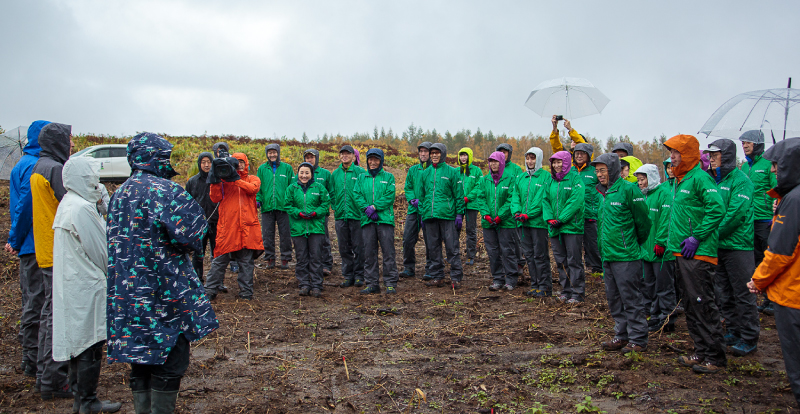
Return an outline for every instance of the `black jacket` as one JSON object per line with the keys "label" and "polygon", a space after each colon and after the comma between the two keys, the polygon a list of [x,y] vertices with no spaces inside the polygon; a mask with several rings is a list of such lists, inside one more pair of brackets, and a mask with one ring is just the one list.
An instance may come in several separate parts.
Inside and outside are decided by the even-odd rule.
{"label": "black jacket", "polygon": [[209,173],[204,173],[200,167],[201,160],[206,157],[213,161],[213,155],[208,152],[203,152],[199,154],[197,161],[199,173],[191,177],[188,181],[185,188],[188,193],[198,202],[204,211],[206,218],[209,223],[216,224],[218,219],[217,203],[213,203],[210,198],[210,185],[206,181]]}

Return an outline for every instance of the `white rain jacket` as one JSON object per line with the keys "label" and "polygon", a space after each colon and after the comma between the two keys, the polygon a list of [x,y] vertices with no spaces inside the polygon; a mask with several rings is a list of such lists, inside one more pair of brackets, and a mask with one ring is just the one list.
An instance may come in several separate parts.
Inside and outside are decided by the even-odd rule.
{"label": "white rain jacket", "polygon": [[96,343],[106,340],[107,256],[106,225],[98,211],[98,201],[102,199],[102,192],[99,186],[99,166],[95,160],[83,156],[68,159],[63,168],[62,175],[64,187],[67,191],[58,207],[53,225],[54,239],[52,310],[53,314],[53,359],[57,361],[68,361]]}

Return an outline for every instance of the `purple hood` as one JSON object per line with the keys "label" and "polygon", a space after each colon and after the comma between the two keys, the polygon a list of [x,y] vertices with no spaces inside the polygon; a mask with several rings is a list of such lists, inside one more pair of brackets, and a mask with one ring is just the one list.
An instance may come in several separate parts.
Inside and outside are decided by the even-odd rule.
{"label": "purple hood", "polygon": [[499,162],[499,167],[497,172],[491,172],[491,167],[490,169],[491,175],[493,180],[496,186],[498,184],[504,172],[505,166],[505,156],[502,152],[496,151],[488,157],[487,163],[489,159],[490,160],[494,160]]}
{"label": "purple hood", "polygon": [[[559,151],[554,154],[550,157],[551,167],[551,173],[556,181],[562,181],[571,168],[572,163],[572,159],[571,154],[567,151]],[[552,171],[552,161],[557,159],[562,161],[562,171]]]}

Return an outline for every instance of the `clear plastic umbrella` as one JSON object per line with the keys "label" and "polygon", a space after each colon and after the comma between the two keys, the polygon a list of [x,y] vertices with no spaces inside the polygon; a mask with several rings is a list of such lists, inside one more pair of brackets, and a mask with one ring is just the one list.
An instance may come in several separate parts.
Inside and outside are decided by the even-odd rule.
{"label": "clear plastic umbrella", "polygon": [[791,88],[791,78],[789,84],[787,88],[769,89],[742,93],[730,99],[718,109],[714,113],[706,122],[699,132],[711,136],[733,139],[737,139],[745,132],[751,130],[761,130],[766,137],[772,137],[773,142],[777,139],[800,136],[800,111],[792,108],[800,102],[800,90]]}
{"label": "clear plastic umbrella", "polygon": [[568,119],[573,119],[601,113],[610,100],[588,80],[579,78],[558,78],[540,83],[530,94],[524,105],[543,117],[550,117],[555,114],[562,115]]}
{"label": "clear plastic umbrella", "polygon": [[11,130],[7,131],[0,135],[0,180],[9,180],[11,171],[22,156],[22,150],[27,143],[27,127],[20,126]]}

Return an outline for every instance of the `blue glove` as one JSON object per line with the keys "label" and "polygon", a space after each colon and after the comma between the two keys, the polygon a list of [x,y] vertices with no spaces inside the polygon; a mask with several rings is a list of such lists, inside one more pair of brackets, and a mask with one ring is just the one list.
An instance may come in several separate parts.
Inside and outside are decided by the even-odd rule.
{"label": "blue glove", "polygon": [[457,216],[456,214],[455,222],[457,230],[460,231],[462,227],[463,221],[463,215],[458,214]]}
{"label": "blue glove", "polygon": [[417,199],[411,199],[409,203],[415,208],[417,208],[419,203],[419,200]]}
{"label": "blue glove", "polygon": [[256,205],[257,205],[257,209],[259,209],[260,211],[261,207],[261,202],[257,202]]}
{"label": "blue glove", "polygon": [[424,229],[425,226],[425,222],[424,221],[420,221],[420,229]]}
{"label": "blue glove", "polygon": [[684,240],[680,245],[681,249],[681,254],[684,258],[688,259],[692,259],[695,255],[695,254],[699,247],[700,241],[695,238],[694,236],[690,236],[690,237]]}
{"label": "blue glove", "polygon": [[367,206],[369,207],[365,208],[365,214],[370,218],[375,214],[376,210],[373,206]]}

